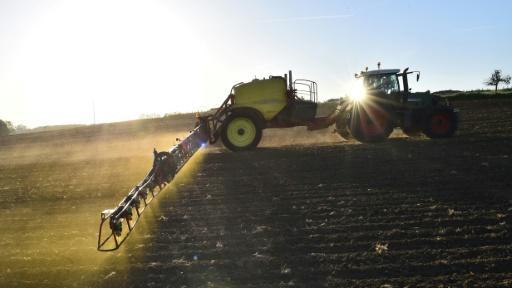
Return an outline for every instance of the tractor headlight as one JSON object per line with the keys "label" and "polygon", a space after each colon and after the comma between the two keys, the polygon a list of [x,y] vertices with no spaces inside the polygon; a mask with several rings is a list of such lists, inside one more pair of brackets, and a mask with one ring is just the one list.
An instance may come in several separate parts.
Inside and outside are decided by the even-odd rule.
{"label": "tractor headlight", "polygon": [[349,99],[355,102],[361,102],[365,100],[366,96],[366,90],[363,83],[362,78],[360,81],[359,79],[353,83],[349,97]]}

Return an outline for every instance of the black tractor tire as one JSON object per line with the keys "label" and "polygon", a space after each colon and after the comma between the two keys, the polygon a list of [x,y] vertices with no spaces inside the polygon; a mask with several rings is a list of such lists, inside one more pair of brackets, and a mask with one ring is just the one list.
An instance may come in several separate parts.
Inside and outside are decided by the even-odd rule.
{"label": "black tractor tire", "polygon": [[457,115],[452,107],[446,107],[435,107],[427,116],[425,123],[426,123],[423,131],[426,136],[433,139],[443,138],[447,138],[452,137],[455,133],[458,127],[458,119]]}
{"label": "black tractor tire", "polygon": [[[372,143],[381,142],[387,139],[392,132],[393,131],[392,118],[389,112],[385,110],[371,109],[367,107],[366,109],[361,107],[352,111],[349,128],[351,133],[356,140],[363,143]],[[370,117],[369,113],[372,113],[372,117]]]}
{"label": "black tractor tire", "polygon": [[228,116],[227,116],[223,123],[221,131],[221,139],[225,147],[234,152],[249,150],[256,148],[262,137],[262,126],[261,119],[252,113],[242,112],[233,112]]}

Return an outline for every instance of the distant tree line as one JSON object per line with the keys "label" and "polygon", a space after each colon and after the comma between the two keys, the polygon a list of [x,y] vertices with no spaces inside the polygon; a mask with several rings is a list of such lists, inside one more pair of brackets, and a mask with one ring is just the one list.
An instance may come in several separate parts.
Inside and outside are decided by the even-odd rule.
{"label": "distant tree line", "polygon": [[16,133],[22,132],[28,129],[25,125],[20,124],[15,126],[13,124],[11,121],[5,121],[0,119],[0,137],[6,136],[11,134]]}
{"label": "distant tree line", "polygon": [[139,119],[151,119],[160,118],[161,116],[160,114],[156,113],[144,113],[139,115]]}
{"label": "distant tree line", "polygon": [[10,121],[6,121],[0,120],[0,136],[5,136],[11,134],[14,130],[14,128],[11,122]]}

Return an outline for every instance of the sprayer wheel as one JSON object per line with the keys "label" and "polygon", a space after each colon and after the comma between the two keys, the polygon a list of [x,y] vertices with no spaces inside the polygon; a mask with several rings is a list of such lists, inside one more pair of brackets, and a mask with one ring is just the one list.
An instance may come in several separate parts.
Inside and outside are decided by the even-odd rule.
{"label": "sprayer wheel", "polygon": [[241,151],[253,149],[258,145],[262,137],[262,130],[256,119],[252,115],[240,113],[233,113],[227,117],[222,128],[221,137],[223,143],[225,147],[232,151]]}

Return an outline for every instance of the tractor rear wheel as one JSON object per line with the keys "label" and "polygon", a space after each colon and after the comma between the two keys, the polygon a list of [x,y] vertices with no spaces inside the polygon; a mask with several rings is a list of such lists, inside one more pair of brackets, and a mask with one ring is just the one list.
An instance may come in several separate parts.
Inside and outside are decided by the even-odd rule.
{"label": "tractor rear wheel", "polygon": [[221,138],[225,147],[232,151],[240,151],[254,149],[259,143],[262,137],[262,129],[260,123],[253,115],[241,113],[233,113],[227,117],[224,122],[221,133]]}
{"label": "tractor rear wheel", "polygon": [[454,135],[458,125],[457,116],[452,107],[441,107],[439,108],[435,108],[427,117],[426,126],[423,132],[430,138],[448,138]]}
{"label": "tractor rear wheel", "polygon": [[355,139],[361,142],[367,143],[376,142],[380,142],[388,138],[393,130],[392,119],[390,114],[388,111],[378,107],[363,106],[359,106],[352,111],[350,126],[350,130]]}

